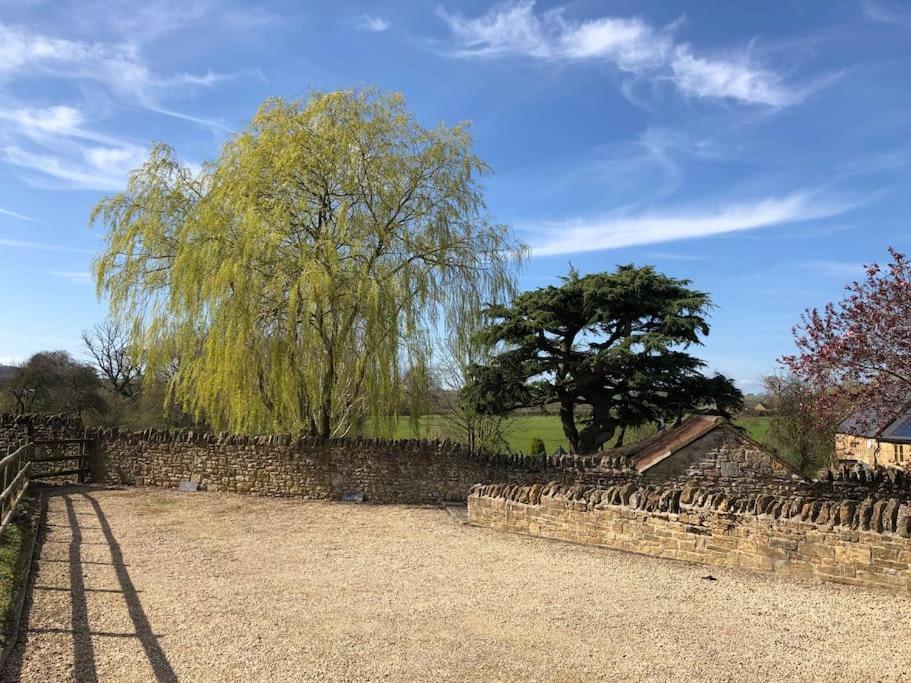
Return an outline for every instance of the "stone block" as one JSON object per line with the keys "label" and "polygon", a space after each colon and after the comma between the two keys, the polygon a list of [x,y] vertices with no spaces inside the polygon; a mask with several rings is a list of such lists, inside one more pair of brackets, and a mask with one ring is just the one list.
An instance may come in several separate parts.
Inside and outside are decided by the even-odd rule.
{"label": "stone block", "polygon": [[861,564],[871,564],[872,560],[872,553],[870,547],[842,546],[837,546],[833,549],[835,560],[842,563]]}
{"label": "stone block", "polygon": [[797,550],[798,544],[796,540],[785,538],[776,538],[778,537],[768,539],[768,546],[772,548],[778,548],[788,550]]}

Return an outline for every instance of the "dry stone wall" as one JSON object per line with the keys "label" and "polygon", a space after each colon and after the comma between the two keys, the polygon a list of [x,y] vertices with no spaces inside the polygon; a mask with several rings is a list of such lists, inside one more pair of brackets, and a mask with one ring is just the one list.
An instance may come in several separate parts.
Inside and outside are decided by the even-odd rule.
{"label": "dry stone wall", "polygon": [[[285,435],[251,436],[184,431],[148,430],[137,433],[119,429],[85,428],[76,416],[32,414],[28,415],[0,415],[0,449],[14,449],[27,441],[88,438],[91,442],[88,453],[93,482],[177,488],[182,481],[195,481],[202,489],[277,496],[363,500],[381,503],[426,503],[447,500],[465,500],[469,488],[478,481],[545,482],[554,479],[569,482],[584,481],[597,463],[597,458],[567,455],[531,457],[501,454],[473,453],[459,443],[422,440],[341,439],[296,438]],[[41,446],[39,455],[78,454],[79,444]],[[40,466],[42,470],[74,468],[74,462]],[[600,475],[591,481],[615,481],[622,473],[606,477]]]}
{"label": "dry stone wall", "polygon": [[807,495],[729,494],[715,488],[642,486],[633,482],[602,488],[553,482],[543,485],[492,484],[473,487],[468,498],[469,521],[490,528],[694,562],[911,592],[911,500],[902,496],[869,495],[862,500]]}
{"label": "dry stone wall", "polygon": [[28,441],[81,438],[85,433],[85,428],[79,418],[65,415],[45,414],[24,414],[20,415],[0,414],[0,452],[4,453],[8,450],[14,450]]}
{"label": "dry stone wall", "polygon": [[205,490],[312,498],[362,500],[379,503],[429,503],[447,500],[465,500],[470,487],[479,481],[544,482],[554,478],[568,482],[578,480],[592,464],[591,459],[568,456],[528,458],[519,456],[473,453],[461,445],[448,442],[409,440],[294,438],[280,435],[259,437],[186,432],[150,431],[131,433],[114,430],[92,430],[96,482],[177,488],[181,481],[195,481]]}
{"label": "dry stone wall", "polygon": [[911,470],[885,466],[872,467],[859,463],[835,465],[822,472],[819,477],[820,481],[831,486],[833,490],[849,492],[866,492],[870,491],[893,492],[898,495],[905,495],[911,497]]}
{"label": "dry stone wall", "polygon": [[[15,450],[26,442],[34,442],[40,444],[36,451],[36,457],[77,456],[83,453],[81,444],[74,441],[85,437],[87,432],[80,418],[67,415],[47,414],[26,414],[20,415],[0,414],[0,455]],[[46,475],[78,468],[79,460],[67,460],[56,462],[33,464],[31,470],[32,476]],[[76,481],[76,475],[67,475],[55,480],[61,482]],[[67,443],[41,443],[47,441],[59,441],[72,440]]]}

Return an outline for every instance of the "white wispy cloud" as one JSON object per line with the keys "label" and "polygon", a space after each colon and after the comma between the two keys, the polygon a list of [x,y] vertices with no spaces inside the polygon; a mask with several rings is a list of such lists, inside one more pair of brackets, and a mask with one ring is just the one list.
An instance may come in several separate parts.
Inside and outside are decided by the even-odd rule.
{"label": "white wispy cloud", "polygon": [[654,81],[670,81],[685,95],[780,107],[800,102],[811,90],[788,84],[783,76],[768,68],[756,64],[747,50],[721,56],[696,55],[689,44],[679,42],[673,37],[674,26],[656,28],[640,18],[603,17],[580,21],[567,18],[562,8],[537,13],[534,0],[513,0],[494,7],[479,17],[468,17],[441,9],[437,13],[448,25],[457,44],[450,54],[465,58],[490,58],[514,55],[554,61],[599,61],[611,64],[622,72]]}
{"label": "white wispy cloud", "polygon": [[[88,110],[98,112],[94,101],[107,102],[112,99],[122,106],[141,109],[206,127],[220,136],[230,129],[222,121],[179,111],[170,103],[174,98],[213,87],[240,74],[221,74],[210,69],[199,73],[159,73],[146,62],[137,43],[129,42],[93,42],[46,34],[24,26],[0,22],[0,160],[18,168],[20,177],[32,186],[49,189],[81,189],[109,191],[122,189],[128,173],[147,159],[147,146],[100,131],[98,122],[91,123],[85,106],[69,103],[52,106],[28,106],[12,95],[21,84],[44,81],[72,84],[93,101]],[[152,4],[164,7],[169,17],[152,32],[172,30],[188,22],[201,21],[212,8],[206,3],[189,0],[185,3],[153,0]]]}
{"label": "white wispy cloud", "polygon": [[81,285],[92,285],[93,279],[91,272],[87,271],[46,271],[46,273],[52,276],[64,279],[74,284]]}
{"label": "white wispy cloud", "polygon": [[232,132],[232,128],[220,120],[207,117],[201,117],[192,115],[164,107],[149,104],[144,107],[149,111],[173,118],[198,124],[208,128],[214,132]]}
{"label": "white wispy cloud", "polygon": [[69,106],[56,106],[47,108],[0,108],[0,159],[27,172],[22,179],[34,186],[52,189],[76,189],[117,190],[122,189],[128,173],[147,158],[147,149],[143,146],[88,128],[85,115],[79,109]]}
{"label": "white wispy cloud", "polygon": [[662,260],[685,261],[698,261],[705,260],[705,256],[700,254],[669,252],[650,252],[645,255],[649,258],[653,258]]}
{"label": "white wispy cloud", "polygon": [[838,261],[832,260],[812,260],[797,264],[797,267],[822,275],[843,278],[858,278],[863,276],[865,268],[862,263]]}
{"label": "white wispy cloud", "polygon": [[[99,163],[105,156],[116,157],[121,150],[85,150],[83,162],[68,160],[49,153],[35,153],[10,145],[3,150],[3,159],[8,163],[49,177],[60,182],[50,182],[41,176],[25,175],[21,177],[32,186],[44,189],[75,189],[117,191],[123,189],[127,173],[143,160],[138,158],[136,164],[128,165],[119,164],[113,167],[104,167]],[[125,156],[119,156],[121,161]]]}
{"label": "white wispy cloud", "polygon": [[556,222],[545,222],[524,228],[535,255],[540,256],[585,252],[704,237],[823,218],[843,213],[858,206],[861,202],[822,196],[817,192],[805,191],[782,196],[709,207],[686,207],[679,210],[633,214],[620,213],[594,218],[582,218]]}
{"label": "white wispy cloud", "polygon": [[0,207],[0,214],[11,217],[21,220],[32,222],[37,222],[37,219],[6,209]]}
{"label": "white wispy cloud", "polygon": [[60,137],[64,137],[111,146],[122,146],[128,144],[113,136],[95,131],[86,128],[86,117],[81,109],[71,106],[31,107],[0,107],[0,126],[4,125],[22,135],[37,142],[43,142]]}
{"label": "white wispy cloud", "polygon": [[40,243],[36,242],[2,238],[0,238],[0,248],[4,247],[22,249],[26,249],[42,251],[51,251],[86,254],[96,254],[93,250],[57,244]]}
{"label": "white wispy cloud", "polygon": [[675,48],[674,55],[669,64],[676,85],[684,94],[705,98],[731,99],[746,103],[763,104],[778,107],[783,107],[799,102],[806,95],[806,90],[797,90],[786,84],[784,78],[773,71],[754,65],[746,54],[737,55],[730,59],[710,59],[695,56],[689,46],[682,45]]}
{"label": "white wispy cloud", "polygon": [[272,28],[280,23],[282,17],[257,3],[251,3],[229,6],[220,0],[145,0],[141,2],[112,3],[108,0],[70,0],[70,7],[66,6],[62,0],[54,0],[77,18],[84,18],[83,23],[95,30],[99,24],[105,25],[118,34],[140,42],[150,42],[160,37],[185,29],[212,31],[223,27],[246,36],[252,31]]}
{"label": "white wispy cloud", "polygon": [[677,190],[683,179],[683,174],[680,164],[677,160],[677,156],[684,156],[688,158],[709,159],[717,157],[719,153],[715,144],[710,140],[702,138],[693,138],[670,129],[664,128],[648,127],[639,137],[636,146],[645,152],[646,158],[663,169],[667,177],[667,181],[660,194],[667,195]]}
{"label": "white wispy cloud", "polygon": [[649,126],[633,139],[605,145],[596,145],[572,162],[566,171],[555,173],[548,168],[548,176],[556,175],[547,191],[565,193],[581,183],[609,183],[612,192],[625,196],[628,191],[637,193],[637,202],[652,201],[671,195],[678,190],[684,178],[683,167],[690,160],[714,160],[724,158],[728,151],[714,140],[701,135],[694,135],[667,128]]}
{"label": "white wispy cloud", "polygon": [[908,11],[908,5],[893,4],[884,0],[880,1],[874,0],[864,0],[861,4],[864,15],[871,20],[880,23],[904,26],[911,25],[911,11]]}
{"label": "white wispy cloud", "polygon": [[391,26],[390,22],[384,18],[372,16],[368,14],[363,14],[357,25],[358,28],[365,31],[374,32],[382,32],[388,30]]}
{"label": "white wispy cloud", "polygon": [[116,95],[151,111],[197,122],[220,131],[225,126],[221,122],[179,113],[163,106],[162,102],[166,97],[191,89],[209,88],[227,79],[235,78],[238,74],[220,74],[210,70],[202,74],[182,73],[163,75],[155,73],[144,60],[137,45],[129,43],[88,42],[50,36],[19,26],[0,23],[0,82],[45,77],[76,81],[93,81]]}

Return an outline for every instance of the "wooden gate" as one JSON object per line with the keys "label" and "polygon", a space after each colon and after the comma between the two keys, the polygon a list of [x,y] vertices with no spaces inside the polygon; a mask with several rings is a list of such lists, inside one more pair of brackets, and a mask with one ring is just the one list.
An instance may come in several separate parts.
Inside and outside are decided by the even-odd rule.
{"label": "wooden gate", "polygon": [[[53,439],[35,440],[32,444],[35,448],[31,462],[37,465],[43,463],[73,462],[75,466],[71,468],[46,472],[40,472],[34,467],[31,474],[31,479],[45,479],[64,476],[76,475],[78,483],[84,483],[91,471],[88,460],[89,447],[92,443],[91,439],[83,438],[66,438],[62,439]],[[78,453],[59,455],[47,455],[42,451],[46,452],[48,446],[65,448],[73,445],[78,446]]]}

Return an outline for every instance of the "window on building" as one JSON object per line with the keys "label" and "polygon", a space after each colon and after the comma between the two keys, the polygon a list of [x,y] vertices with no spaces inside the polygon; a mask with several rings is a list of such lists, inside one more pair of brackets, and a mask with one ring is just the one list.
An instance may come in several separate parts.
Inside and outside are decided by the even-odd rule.
{"label": "window on building", "polygon": [[909,453],[905,449],[909,447],[904,444],[896,444],[895,447],[896,460],[898,463],[902,463],[906,462],[906,457]]}

